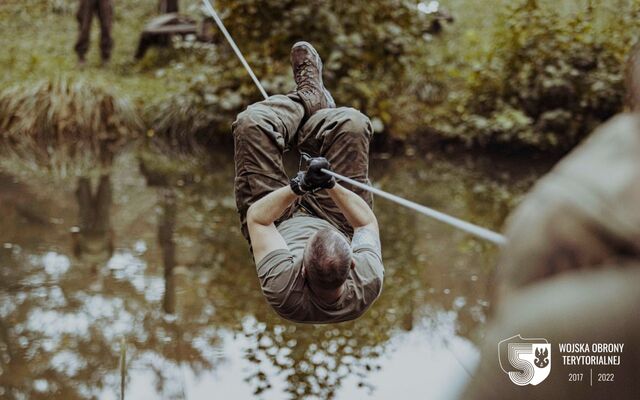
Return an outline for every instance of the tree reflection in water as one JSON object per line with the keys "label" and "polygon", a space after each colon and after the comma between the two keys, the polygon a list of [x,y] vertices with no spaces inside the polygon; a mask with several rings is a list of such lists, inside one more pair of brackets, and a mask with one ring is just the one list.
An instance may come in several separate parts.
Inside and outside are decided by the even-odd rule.
{"label": "tree reflection in water", "polygon": [[[182,398],[189,390],[184,380],[186,375],[210,379],[212,369],[222,370],[239,361],[228,352],[233,343],[243,343],[243,358],[251,366],[243,371],[245,383],[258,398],[333,398],[348,380],[374,394],[377,385],[368,378],[385,365],[394,338],[418,328],[439,347],[455,336],[469,339],[482,322],[487,311],[495,249],[467,236],[381,200],[375,205],[381,226],[386,271],[384,293],[364,317],[352,322],[326,326],[291,324],[279,318],[263,300],[248,250],[240,234],[232,191],[232,162],[226,154],[192,163],[174,163],[174,170],[154,168],[148,154],[140,175],[135,156],[127,152],[117,157],[110,171],[94,178],[95,190],[89,177],[58,184],[5,171],[0,177],[0,213],[2,220],[0,264],[0,398],[113,398],[118,389],[118,360],[120,337],[128,341],[128,385],[133,386],[144,376],[151,376],[157,397]],[[465,167],[436,158],[429,161],[403,159],[375,161],[372,173],[376,182],[386,189],[488,227],[498,228],[514,201],[512,196],[525,190],[535,172],[529,172],[523,177],[488,177],[476,164]],[[165,165],[164,156],[156,155],[156,165]],[[278,392],[274,380],[280,381],[283,393]],[[70,245],[68,233],[75,226]]]}

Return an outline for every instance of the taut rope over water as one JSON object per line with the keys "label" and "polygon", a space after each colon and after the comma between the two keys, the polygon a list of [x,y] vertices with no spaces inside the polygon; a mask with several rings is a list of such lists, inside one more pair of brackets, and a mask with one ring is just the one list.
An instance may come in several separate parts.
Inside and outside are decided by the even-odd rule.
{"label": "taut rope over water", "polygon": [[[500,246],[506,244],[507,240],[503,235],[488,229],[454,217],[387,192],[363,183],[359,182],[326,169],[322,169],[323,172],[340,180],[384,198],[424,215],[454,227]],[[205,7],[214,20],[217,25],[222,32],[264,98],[267,99],[268,95],[249,65],[235,42],[225,27],[222,21],[208,0],[202,0]]]}

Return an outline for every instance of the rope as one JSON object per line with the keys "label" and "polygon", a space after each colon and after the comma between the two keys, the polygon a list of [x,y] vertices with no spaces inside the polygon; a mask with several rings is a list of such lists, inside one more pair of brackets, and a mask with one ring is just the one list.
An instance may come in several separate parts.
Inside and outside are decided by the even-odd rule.
{"label": "rope", "polygon": [[323,168],[321,171],[338,179],[365,190],[415,211],[419,213],[444,223],[491,242],[500,245],[506,244],[506,238],[502,235],[490,230],[473,224],[438,211],[403,198],[357,181]]}
{"label": "rope", "polygon": [[[501,234],[435,210],[411,201],[357,181],[326,169],[322,169],[323,172],[340,180],[389,200],[424,215],[454,227],[500,246],[506,244],[506,238]],[[213,8],[209,0],[202,0],[204,5],[220,29],[249,74],[265,99],[267,99],[268,95],[258,79],[255,75],[233,39],[229,33]]]}
{"label": "rope", "polygon": [[209,1],[207,0],[203,0],[204,6],[213,18],[218,27],[222,32],[236,54],[258,88],[265,100],[269,97],[267,93],[256,76],[244,57],[238,47]]}

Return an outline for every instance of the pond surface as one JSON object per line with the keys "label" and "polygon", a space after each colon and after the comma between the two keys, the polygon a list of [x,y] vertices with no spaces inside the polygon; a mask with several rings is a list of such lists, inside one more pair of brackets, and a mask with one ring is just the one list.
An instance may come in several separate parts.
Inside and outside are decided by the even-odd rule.
{"label": "pond surface", "polygon": [[[378,198],[374,207],[380,221],[386,274],[382,296],[363,317],[353,322],[322,326],[295,325],[278,317],[263,299],[248,248],[240,233],[232,189],[233,167],[227,151],[190,162],[173,161],[165,156],[127,152],[118,155],[109,169],[91,171],[86,177],[71,177],[4,162],[0,176],[0,399],[116,399],[120,398],[122,344],[126,343],[125,398],[134,399],[247,399],[252,398],[387,399],[400,395],[405,399],[453,399],[474,368],[477,352],[474,342],[487,316],[497,250],[494,246]],[[377,186],[491,229],[499,229],[518,199],[540,173],[539,168],[492,160],[433,154],[399,158],[373,157],[371,176]]]}

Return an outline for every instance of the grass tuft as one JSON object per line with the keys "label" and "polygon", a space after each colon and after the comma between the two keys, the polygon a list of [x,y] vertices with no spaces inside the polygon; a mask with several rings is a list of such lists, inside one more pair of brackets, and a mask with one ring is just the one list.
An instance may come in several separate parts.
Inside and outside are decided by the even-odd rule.
{"label": "grass tuft", "polygon": [[33,159],[37,164],[51,167],[55,160],[62,159],[71,162],[87,159],[92,160],[94,165],[109,165],[114,153],[125,144],[139,137],[144,128],[135,106],[125,98],[117,96],[104,87],[86,80],[62,77],[31,83],[22,83],[9,88],[0,93],[0,139],[9,149]]}

